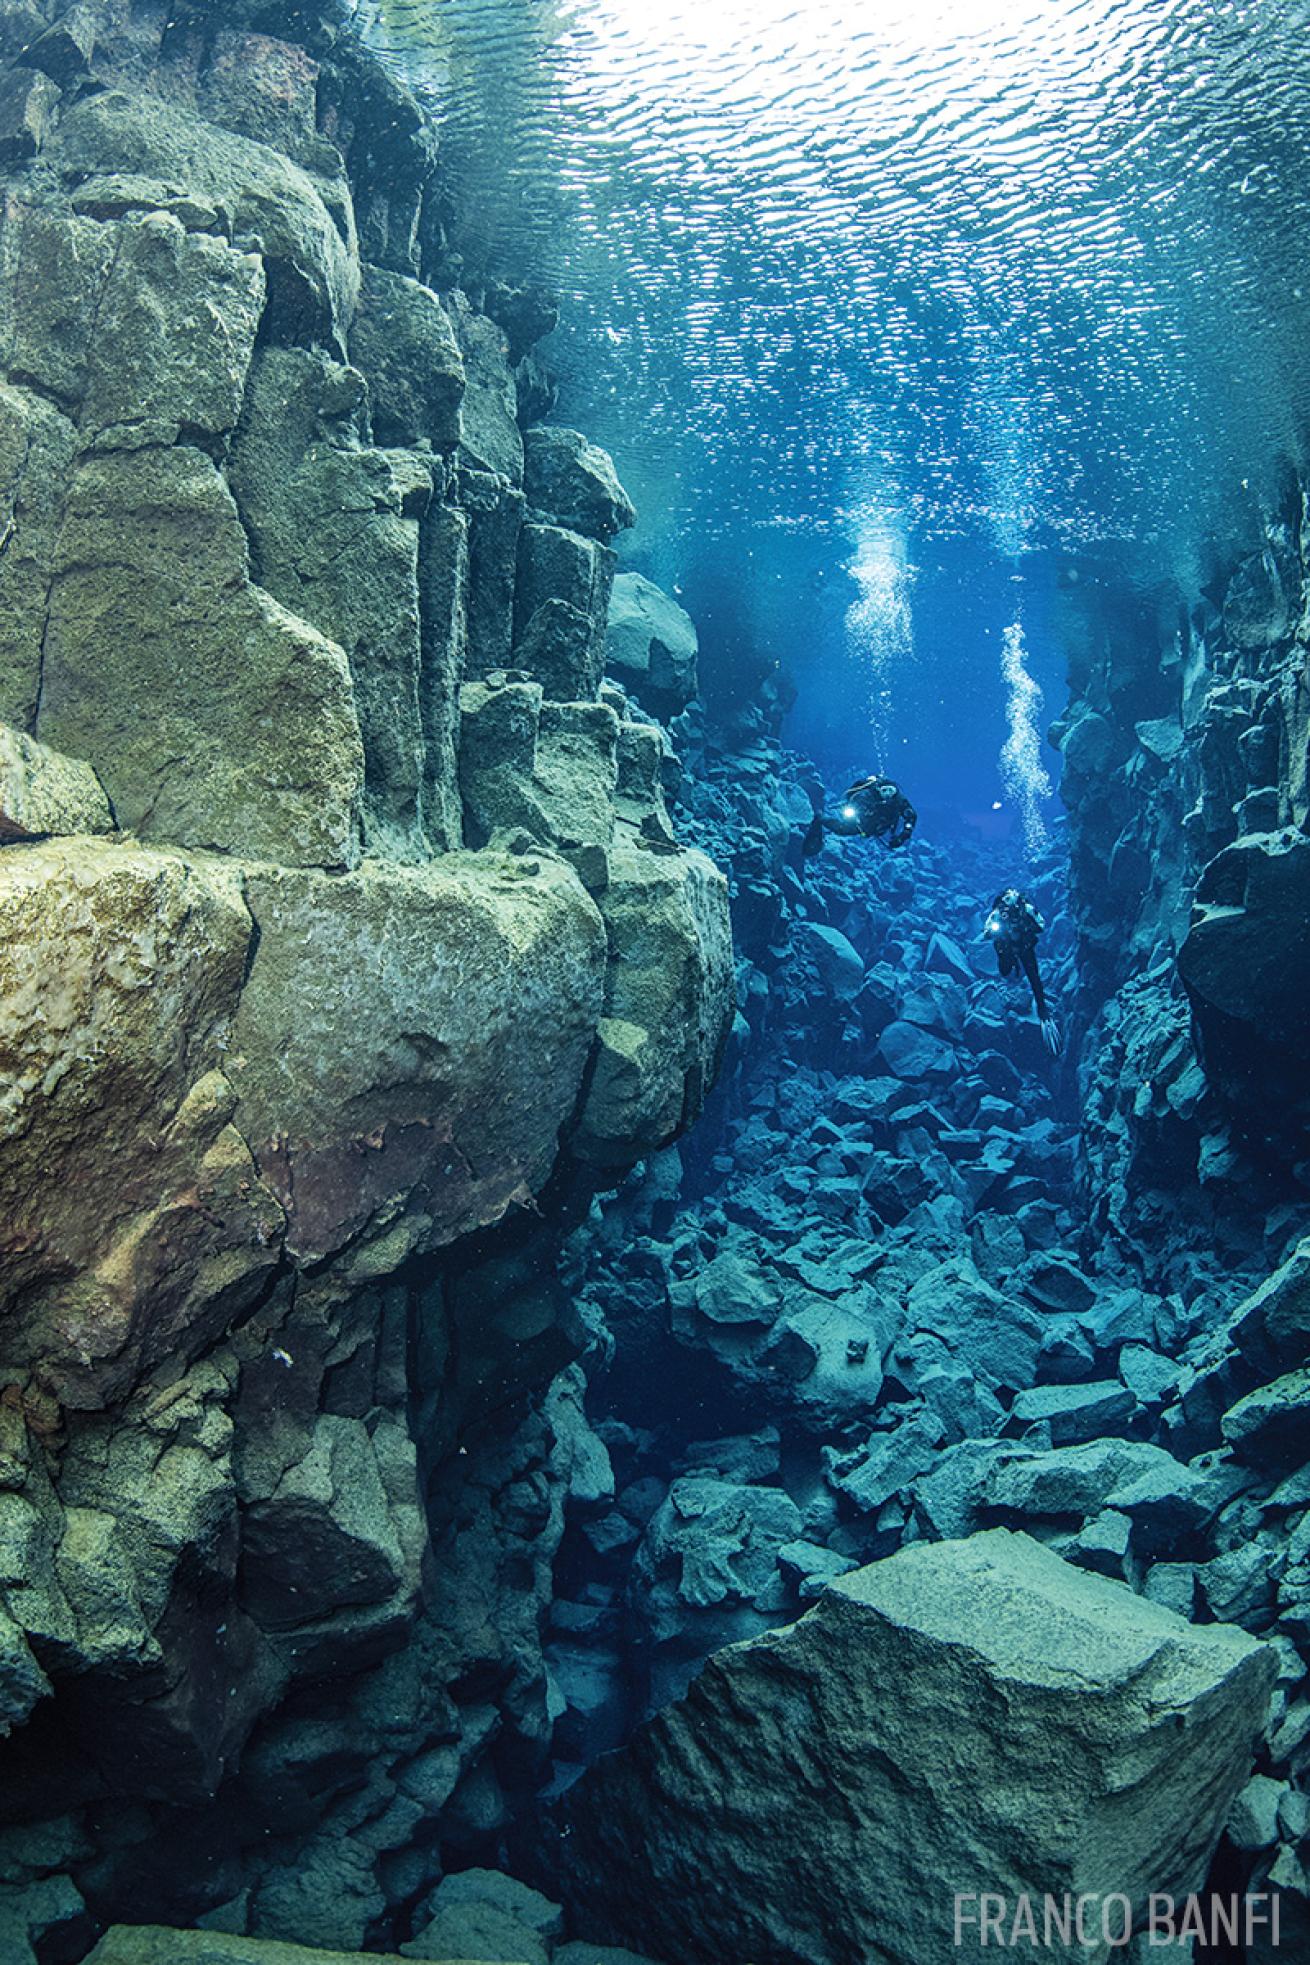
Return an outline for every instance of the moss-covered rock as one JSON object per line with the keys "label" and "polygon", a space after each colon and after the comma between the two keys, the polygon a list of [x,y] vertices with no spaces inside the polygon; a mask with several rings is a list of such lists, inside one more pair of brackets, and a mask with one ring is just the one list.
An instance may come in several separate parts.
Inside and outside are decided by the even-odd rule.
{"label": "moss-covered rock", "polygon": [[37,732],[42,740],[93,763],[122,825],[147,838],[305,864],[342,865],[355,855],[363,757],[348,667],[342,650],[249,581],[247,541],[232,496],[211,461],[198,450],[183,446],[88,459],[74,478],[50,597]]}
{"label": "moss-covered rock", "polygon": [[113,830],[113,816],[107,799],[92,768],[83,761],[63,756],[8,725],[0,724],[0,841],[28,839],[49,835],[103,834]]}
{"label": "moss-covered rock", "polygon": [[611,959],[596,1059],[574,1146],[582,1158],[602,1164],[625,1164],[660,1148],[697,1116],[714,1077],[733,1015],[734,995],[726,881],[712,863],[698,852],[655,847],[627,839],[617,839],[608,856],[608,883],[599,897],[609,939]]}
{"label": "moss-covered rock", "polygon": [[367,849],[401,859],[426,858],[423,658],[419,578],[420,525],[432,493],[432,462],[406,450],[386,451],[360,445],[351,424],[362,402],[358,373],[317,352],[272,348],[257,364],[230,473],[264,586],[280,601],[342,648],[349,661],[365,757],[364,834]]}
{"label": "moss-covered rock", "polygon": [[221,1071],[228,1023],[236,1007],[252,930],[236,881],[225,868],[88,839],[7,848],[0,858],[0,1214],[7,1226],[0,1258],[0,1370],[37,1373],[68,1404],[97,1404],[128,1389],[144,1369],[173,1353],[196,1355],[261,1288],[276,1261],[282,1215],[231,1123],[235,1095]]}
{"label": "moss-covered rock", "polygon": [[452,449],[461,439],[460,407],[465,393],[464,365],[450,320],[437,295],[414,279],[376,267],[364,267],[361,303],[350,336],[351,358],[368,379],[375,437],[380,443],[409,445],[425,439],[438,449]]}
{"label": "moss-covered rock", "polygon": [[397,1249],[439,1246],[529,1200],[553,1163],[560,1129],[576,1100],[601,1001],[606,942],[600,916],[570,870],[542,858],[450,855],[420,870],[372,864],[338,878],[269,867],[250,870],[245,893],[260,936],[234,1028],[231,1071],[240,1095],[238,1122],[289,1215],[289,1246],[303,1260],[318,1260],[350,1242],[391,1231]]}

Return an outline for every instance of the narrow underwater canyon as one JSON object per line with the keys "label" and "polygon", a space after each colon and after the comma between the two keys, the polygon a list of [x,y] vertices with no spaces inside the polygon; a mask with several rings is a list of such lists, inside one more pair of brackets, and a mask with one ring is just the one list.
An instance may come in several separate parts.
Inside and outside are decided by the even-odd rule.
{"label": "narrow underwater canyon", "polygon": [[1260,1965],[1310,1948],[1310,1157],[1309,512],[1294,482],[1260,549],[1216,570],[1203,602],[1073,587],[1063,597],[1062,823],[1033,883],[1067,1044],[1052,1060],[979,941],[979,903],[1012,877],[1000,843],[803,841],[825,790],[762,673],[748,700],[699,700],[695,624],[614,551],[635,517],[616,460],[554,417],[549,300],[465,269],[432,120],[326,4],[7,0],[0,7],[0,363],[0,1114],[0,1956],[6,1965],[249,1965],[357,1954],[557,1964],[931,1964],[950,1955],[953,1892],[1200,1890],[1279,1892],[1282,1940],[1244,1947]]}

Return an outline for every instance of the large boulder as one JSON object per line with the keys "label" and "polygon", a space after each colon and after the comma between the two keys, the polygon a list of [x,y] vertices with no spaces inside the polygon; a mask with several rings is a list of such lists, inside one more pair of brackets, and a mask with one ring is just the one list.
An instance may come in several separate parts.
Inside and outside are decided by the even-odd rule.
{"label": "large boulder", "polygon": [[266,144],[217,128],[178,103],[111,88],[85,96],[63,115],[45,150],[47,162],[76,193],[80,209],[86,209],[101,186],[111,202],[99,212],[120,208],[122,179],[131,176],[136,204],[165,210],[181,193],[208,202],[215,215],[211,228],[258,240],[275,313],[291,327],[339,345],[358,300],[359,268],[353,214],[343,181],[310,174]]}
{"label": "large boulder", "polygon": [[637,573],[620,573],[614,580],[608,615],[607,671],[651,713],[666,719],[678,714],[696,696],[697,684],[698,637],[692,618],[658,586]]}
{"label": "large boulder", "polygon": [[465,382],[464,365],[450,320],[437,295],[414,279],[375,267],[364,267],[360,306],[350,334],[350,358],[368,379],[374,432],[379,443],[411,445],[426,438],[439,450],[453,449],[459,443]]}
{"label": "large boulder", "polygon": [[529,430],[524,437],[524,488],[529,506],[549,522],[606,541],[635,522],[635,509],[620,483],[608,453],[575,430],[557,426],[539,426]]}
{"label": "large boulder", "polygon": [[701,853],[653,847],[632,839],[616,841],[608,856],[608,882],[598,897],[609,938],[610,958],[605,1003],[591,1079],[573,1143],[579,1156],[596,1165],[623,1165],[658,1150],[698,1116],[716,1074],[734,1011],[731,930],[725,877]]}
{"label": "large boulder", "polygon": [[150,839],[311,865],[344,865],[356,854],[363,755],[349,668],[342,649],[251,582],[247,539],[232,495],[212,460],[197,448],[182,446],[89,458],[73,478],[48,606],[37,736],[93,764],[123,827]]}
{"label": "large boulder", "polygon": [[[593,1767],[558,1806],[560,1869],[571,1911],[599,1936],[707,1965],[735,1956],[767,1965],[840,1965],[864,1957],[898,1965],[955,1965],[976,1959],[978,1898],[1123,1893],[1140,1916],[1151,1891],[1180,1895],[1199,1888],[1229,1809],[1244,1781],[1278,1667],[1273,1653],[1229,1626],[1195,1627],[1120,1585],[1075,1569],[1027,1537],[994,1530],[962,1541],[918,1545],[837,1580],[799,1623],[711,1658],[685,1698],[647,1725],[630,1746]],[[956,1944],[956,1900],[976,1919]]]}
{"label": "large boulder", "polygon": [[394,1265],[415,1248],[435,1248],[530,1201],[555,1159],[559,1132],[577,1100],[602,1001],[606,940],[598,911],[567,866],[546,858],[451,855],[423,868],[403,869],[376,862],[338,879],[269,866],[247,870],[246,897],[260,934],[233,1031],[231,1074],[239,1095],[238,1120],[268,1181],[287,1207],[290,1249],[307,1261],[385,1233]]}
{"label": "large boulder", "polygon": [[168,1358],[194,1356],[262,1289],[277,1261],[282,1209],[258,1179],[246,1144],[232,1122],[236,1096],[225,1073],[227,1033],[240,993],[254,929],[235,868],[79,838],[0,852],[0,1139],[0,1216],[7,1225],[0,1257],[0,1370],[37,1370],[65,1404],[96,1405],[129,1389],[141,1372]]}

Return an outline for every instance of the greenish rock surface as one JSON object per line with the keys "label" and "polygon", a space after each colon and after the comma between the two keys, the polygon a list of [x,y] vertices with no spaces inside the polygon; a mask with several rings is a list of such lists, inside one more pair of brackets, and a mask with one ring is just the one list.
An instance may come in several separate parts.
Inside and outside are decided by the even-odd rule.
{"label": "greenish rock surface", "polygon": [[[370,1965],[404,1965],[397,1954],[307,1948],[298,1944],[194,1930],[119,1926],[110,1930],[91,1953],[86,1965]],[[529,1961],[446,1958],[438,1965],[529,1965]]]}
{"label": "greenish rock surface", "polygon": [[[722,1014],[724,890],[674,843],[662,789],[674,776],[661,734],[601,681],[614,526],[626,507],[607,459],[570,437],[576,525],[524,505],[521,427],[551,396],[530,349],[556,318],[543,296],[454,276],[436,132],[412,95],[346,33],[341,7],[232,0],[80,0],[61,8],[0,0],[0,1140],[0,1728],[8,1728],[0,1784],[31,1817],[0,1835],[0,1945],[22,1960],[78,1955],[124,1907],[214,1929],[105,1939],[170,1959],[295,1940],[355,1953],[431,1890],[433,1838],[498,1833],[551,1730],[544,1615],[566,1508],[614,1505],[606,1452],[581,1413],[581,1321],[553,1272],[563,1227],[555,1196],[589,1184],[572,1148],[609,1010],[640,1034],[637,1096],[608,1112],[605,1165],[628,1165],[699,1108]],[[637,837],[665,854],[664,951],[606,923],[596,899]],[[443,1252],[511,1217],[504,1239]],[[179,1826],[212,1822],[203,1857]]]}
{"label": "greenish rock surface", "polygon": [[241,988],[253,926],[230,868],[88,839],[12,847],[0,854],[0,1066],[2,1070],[0,1208],[9,1227],[0,1261],[0,1287],[12,1307],[0,1325],[0,1359],[11,1372],[37,1367],[66,1402],[100,1404],[171,1354],[199,1352],[260,1287],[276,1261],[282,1209],[256,1176],[251,1157],[232,1121],[236,1095],[224,1073],[226,1034]]}
{"label": "greenish rock surface", "polygon": [[40,695],[47,602],[53,572],[64,498],[77,447],[77,432],[66,416],[32,391],[0,384],[0,573],[0,718],[26,731],[32,728]]}
{"label": "greenish rock surface", "polygon": [[575,430],[557,426],[538,425],[524,436],[524,489],[529,507],[551,522],[604,541],[632,525],[637,514],[619,481],[609,454]]}
{"label": "greenish rock surface", "polygon": [[313,351],[274,349],[258,363],[230,473],[264,585],[279,601],[346,651],[365,758],[364,837],[370,851],[407,859],[427,858],[423,700],[425,692],[419,562],[422,521],[434,489],[431,466],[415,453],[362,446],[350,425],[361,404],[358,374]]}
{"label": "greenish rock surface", "polygon": [[515,641],[512,661],[541,682],[546,696],[563,702],[596,697],[605,662],[605,629],[615,562],[612,551],[602,544],[560,526],[526,523],[520,532],[518,569],[515,593]]}
{"label": "greenish rock surface", "polygon": [[619,726],[613,710],[601,703],[545,703],[540,683],[516,672],[494,672],[484,681],[465,684],[461,694],[460,778],[468,843],[479,846],[521,829],[540,845],[564,849],[608,849],[614,834]]}
{"label": "greenish rock surface", "polygon": [[268,1181],[288,1209],[288,1243],[302,1259],[317,1260],[386,1228],[404,1251],[440,1245],[529,1201],[556,1156],[559,1133],[575,1102],[602,999],[606,950],[601,918],[570,870],[546,858],[450,855],[424,868],[401,869],[374,862],[340,878],[271,867],[249,870],[244,890],[260,936],[233,1028],[231,1074],[239,1097],[238,1120]]}
{"label": "greenish rock surface", "polygon": [[90,459],[80,467],[71,487],[50,596],[37,733],[43,741],[91,761],[108,792],[120,825],[146,838],[312,865],[344,865],[356,856],[363,759],[348,666],[342,649],[250,582],[246,536],[230,491],[212,462],[197,449],[181,446]]}
{"label": "greenish rock surface", "polygon": [[655,1151],[673,1137],[700,1106],[717,1069],[733,1013],[732,946],[725,879],[700,853],[658,850],[641,842],[617,841],[608,856],[608,881],[599,899],[609,938],[612,959],[593,1072],[574,1150],[600,1164],[623,1163],[637,1141],[643,1151]]}
{"label": "greenish rock surface", "polygon": [[343,181],[310,174],[272,147],[219,128],[180,104],[111,89],[85,97],[62,115],[56,136],[46,144],[45,158],[64,181],[83,189],[99,176],[127,173],[206,197],[228,214],[233,236],[258,238],[277,310],[291,324],[340,341],[357,302],[360,279],[351,207]]}
{"label": "greenish rock surface", "polygon": [[984,1956],[973,1932],[955,1943],[955,1894],[1122,1892],[1140,1909],[1151,1890],[1180,1895],[1200,1887],[1223,1822],[1244,1781],[1277,1667],[1274,1654],[1231,1626],[1194,1627],[1114,1582],[1076,1570],[1027,1537],[994,1530],[962,1541],[916,1546],[832,1582],[814,1609],[790,1627],[720,1653],[705,1665],[686,1698],[647,1724],[628,1747],[591,1768],[555,1809],[569,1909],[583,1924],[617,1943],[644,1943],[680,1960],[865,1958],[925,1965]]}
{"label": "greenish rock surface", "polygon": [[113,813],[93,770],[84,761],[63,756],[8,725],[0,724],[0,840],[30,839],[51,834],[101,834],[113,830]]}
{"label": "greenish rock surface", "polygon": [[460,408],[465,392],[464,365],[450,320],[438,297],[416,280],[373,266],[365,267],[360,306],[350,332],[350,359],[367,377],[375,438],[382,444],[413,444],[425,439],[440,451],[455,448],[461,436]]}

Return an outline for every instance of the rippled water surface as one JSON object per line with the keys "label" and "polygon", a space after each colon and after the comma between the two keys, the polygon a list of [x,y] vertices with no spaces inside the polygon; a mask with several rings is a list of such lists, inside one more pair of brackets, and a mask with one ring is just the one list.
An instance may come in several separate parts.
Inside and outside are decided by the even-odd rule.
{"label": "rippled water surface", "polygon": [[[515,277],[528,266],[563,295],[566,325],[549,347],[565,383],[560,411],[613,449],[643,513],[635,548],[650,570],[803,658],[857,645],[875,695],[942,706],[947,748],[984,667],[997,703],[1012,573],[1113,549],[1140,584],[1167,574],[1194,585],[1214,536],[1257,519],[1285,456],[1298,453],[1310,395],[1306,290],[1310,277],[1310,8],[1197,0],[618,0],[363,0],[366,30],[436,104],[468,213],[465,255]],[[937,693],[904,664],[965,642],[978,657]]]}

